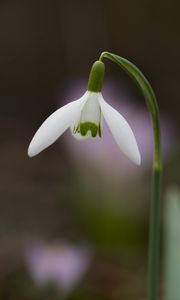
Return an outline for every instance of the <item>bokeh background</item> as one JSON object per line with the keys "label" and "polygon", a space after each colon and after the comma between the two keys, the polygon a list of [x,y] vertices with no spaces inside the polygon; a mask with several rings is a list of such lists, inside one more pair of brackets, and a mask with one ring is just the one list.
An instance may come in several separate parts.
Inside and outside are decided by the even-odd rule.
{"label": "bokeh background", "polygon": [[[0,0],[0,94],[1,106],[0,113],[1,135],[0,162],[0,298],[9,300],[70,299],[146,299],[146,287],[148,228],[152,151],[152,135],[149,115],[143,98],[130,79],[114,63],[106,61],[106,74],[103,92],[105,99],[125,116],[133,128],[142,154],[142,166],[136,167],[119,152],[105,125],[103,140],[80,142],[72,139],[70,132],[65,133],[57,142],[38,156],[31,159],[27,157],[27,147],[34,133],[48,115],[60,106],[81,96],[85,91],[89,71],[92,64],[104,50],[118,54],[131,60],[144,72],[151,83],[157,96],[161,114],[164,166],[162,203],[164,203],[164,196],[171,185],[179,185],[179,171],[180,161],[178,132],[179,128],[180,41],[179,36],[180,21],[179,16],[180,4],[178,0],[167,1],[143,0],[132,1],[68,0]],[[161,294],[164,293],[163,258],[164,248],[162,238],[161,257]],[[164,229],[162,221],[162,234]]]}

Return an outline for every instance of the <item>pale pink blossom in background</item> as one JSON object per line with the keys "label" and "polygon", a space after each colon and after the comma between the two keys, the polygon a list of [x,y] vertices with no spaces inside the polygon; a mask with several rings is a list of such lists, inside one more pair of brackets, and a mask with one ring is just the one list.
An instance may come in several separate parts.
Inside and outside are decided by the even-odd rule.
{"label": "pale pink blossom in background", "polygon": [[[69,155],[73,156],[73,158],[84,165],[88,162],[110,175],[120,175],[128,177],[140,173],[139,167],[136,166],[125,157],[121,152],[114,141],[109,130],[104,121],[103,126],[103,134],[102,138],[90,139],[79,141],[71,138],[71,133],[65,134],[65,140],[68,145],[67,150],[69,150]],[[133,97],[122,93],[126,88],[112,81],[104,84],[102,93],[112,106],[119,111],[128,121],[134,132],[138,144],[142,159],[141,170],[151,166],[153,155],[153,138],[152,127],[150,119],[150,115],[146,107],[145,102],[141,104],[139,99],[133,99]],[[163,116],[161,114],[162,148],[164,157],[167,158],[173,145],[175,142],[175,134],[173,124]],[[66,87],[67,93],[62,97],[67,100],[63,104],[69,101],[69,99],[76,99],[81,96],[86,88],[86,81],[78,79],[72,82],[69,87]]]}
{"label": "pale pink blossom in background", "polygon": [[49,283],[53,283],[60,288],[61,292],[66,293],[70,292],[81,280],[90,266],[92,259],[92,253],[88,247],[82,246],[73,245],[65,243],[47,244],[42,243],[38,243],[27,247],[25,258],[28,269],[32,277],[36,282],[38,284],[43,285]]}

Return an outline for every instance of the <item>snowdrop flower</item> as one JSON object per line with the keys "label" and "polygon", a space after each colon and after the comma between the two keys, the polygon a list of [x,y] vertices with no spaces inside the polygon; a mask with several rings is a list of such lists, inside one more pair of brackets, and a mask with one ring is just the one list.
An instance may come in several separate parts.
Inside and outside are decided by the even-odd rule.
{"label": "snowdrop flower", "polygon": [[88,88],[84,95],[79,99],[68,104],[57,110],[45,120],[34,136],[28,148],[28,155],[31,157],[38,154],[53,143],[70,127],[73,136],[78,139],[83,140],[81,139],[102,137],[103,125],[103,120],[104,118],[117,144],[123,153],[132,161],[136,164],[140,165],[141,160],[139,151],[133,131],[123,116],[105,101],[101,93],[105,70],[104,63],[100,61],[96,61],[93,65],[90,74],[88,84]]}
{"label": "snowdrop flower", "polygon": [[[65,141],[68,145],[67,150],[71,151],[71,155],[77,164],[77,167],[85,169],[90,167],[94,168],[94,166],[103,173],[109,176],[117,176],[119,185],[119,176],[121,176],[121,181],[129,182],[130,177],[134,180],[134,175],[137,179],[142,176],[142,172],[151,166],[153,151],[153,135],[148,112],[144,109],[135,105],[132,105],[133,100],[129,94],[120,93],[117,90],[117,83],[112,78],[111,81],[107,81],[103,88],[107,99],[111,99],[111,104],[125,116],[128,116],[131,121],[131,124],[136,133],[136,139],[141,150],[141,155],[143,162],[143,167],[140,172],[137,173],[137,169],[135,165],[124,159],[123,154],[119,153],[119,149],[114,142],[111,133],[108,129],[105,123],[103,127],[103,139],[91,140],[93,139],[87,139],[82,147],[81,143],[78,143],[68,135]],[[167,161],[171,154],[171,150],[175,144],[177,139],[174,126],[169,118],[162,113],[161,118],[161,128],[162,150],[164,158]],[[84,88],[84,82],[79,80],[76,85],[72,82],[68,87],[66,97],[67,98],[80,93]],[[76,89],[78,85],[80,89]],[[119,102],[119,98],[123,100]],[[120,91],[123,91],[120,86]],[[110,154],[111,159],[108,158]]]}

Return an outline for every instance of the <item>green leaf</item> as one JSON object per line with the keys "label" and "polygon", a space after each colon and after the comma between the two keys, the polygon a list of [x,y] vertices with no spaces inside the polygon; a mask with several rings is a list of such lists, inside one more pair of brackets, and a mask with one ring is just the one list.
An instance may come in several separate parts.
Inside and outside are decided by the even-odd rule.
{"label": "green leaf", "polygon": [[165,209],[164,230],[165,228],[164,239],[164,246],[165,251],[164,256],[165,268],[165,300],[179,300],[180,296],[180,286],[179,282],[180,274],[180,191],[179,187],[170,187],[167,192]]}

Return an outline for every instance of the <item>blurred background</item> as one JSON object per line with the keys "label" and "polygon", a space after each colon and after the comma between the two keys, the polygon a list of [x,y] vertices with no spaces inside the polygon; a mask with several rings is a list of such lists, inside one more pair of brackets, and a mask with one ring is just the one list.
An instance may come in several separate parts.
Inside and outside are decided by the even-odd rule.
{"label": "blurred background", "polygon": [[[27,157],[27,148],[32,137],[45,118],[62,105],[79,98],[85,92],[89,71],[93,62],[98,59],[101,52],[107,50],[131,60],[141,69],[151,83],[157,96],[161,115],[164,167],[162,205],[164,212],[164,196],[171,185],[179,186],[180,153],[179,148],[179,112],[180,108],[179,93],[180,76],[179,1],[153,0],[122,1],[44,0],[0,0],[0,94],[1,106],[0,113],[1,135],[0,162],[0,298],[9,300],[14,299],[40,300],[53,299],[102,299],[107,300],[126,299],[146,299],[146,287],[148,228],[152,150],[152,133],[149,115],[143,98],[131,80],[112,62],[106,61],[106,74],[103,95],[105,99],[126,117],[133,129],[142,155],[142,166],[135,167],[118,149],[105,125],[102,140],[79,142],[73,139],[70,132],[65,133],[57,142],[38,156],[31,159]],[[164,294],[164,284],[163,267],[161,267],[161,294]],[[161,259],[163,265],[164,242],[162,238]],[[162,219],[162,233],[165,233]]]}

